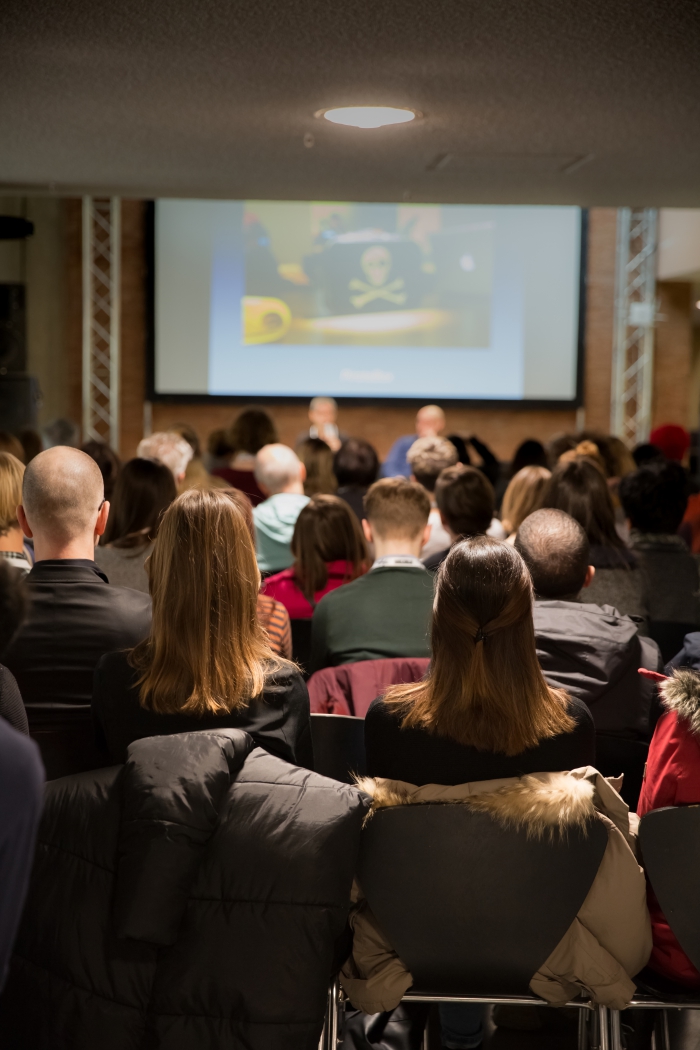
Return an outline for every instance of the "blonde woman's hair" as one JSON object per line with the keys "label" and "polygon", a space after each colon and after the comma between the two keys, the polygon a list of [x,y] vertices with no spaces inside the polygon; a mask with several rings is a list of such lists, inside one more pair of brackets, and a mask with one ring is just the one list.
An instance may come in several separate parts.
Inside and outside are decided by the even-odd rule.
{"label": "blonde woman's hair", "polygon": [[551,475],[549,470],[541,466],[526,466],[516,473],[507,486],[501,506],[501,519],[507,534],[516,532],[526,517],[539,507],[539,503],[546,484]]}
{"label": "blonde woman's hair", "polygon": [[131,652],[130,662],[139,672],[140,705],[160,713],[221,714],[243,707],[262,692],[270,660],[280,666],[257,619],[257,598],[260,580],[253,543],[243,513],[223,491],[191,489],[179,496],[164,513],[149,565],[149,585],[153,607],[151,635]]}
{"label": "blonde woman's hair", "polygon": [[455,544],[439,570],[431,631],[432,661],[427,676],[418,683],[396,686],[389,690],[384,699],[402,715],[402,727],[418,727],[484,751],[512,756],[536,746],[541,740],[574,730],[575,722],[567,712],[568,696],[564,691],[551,688],[544,678],[537,659],[532,611],[533,595],[530,575],[520,555],[512,546],[481,535]]}
{"label": "blonde woman's hair", "polygon": [[16,456],[9,452],[1,451],[0,456],[0,535],[5,535],[9,530],[18,526],[18,522],[16,510],[18,505],[22,503],[22,484],[25,471],[25,466]]}

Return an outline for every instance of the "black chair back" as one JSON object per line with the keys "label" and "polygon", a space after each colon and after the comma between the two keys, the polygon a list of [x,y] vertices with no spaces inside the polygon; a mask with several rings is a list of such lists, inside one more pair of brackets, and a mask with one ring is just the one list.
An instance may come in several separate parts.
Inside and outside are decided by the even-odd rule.
{"label": "black chair back", "polygon": [[308,678],[309,671],[309,662],[311,647],[311,637],[312,621],[309,617],[308,619],[291,619],[292,645],[292,659],[299,664]]}
{"label": "black chair back", "polygon": [[620,794],[632,811],[636,811],[638,800],[640,795],[649,746],[647,742],[596,733],[596,767],[605,777],[617,777],[624,773],[623,785]]}
{"label": "black chair back", "polygon": [[681,651],[686,634],[698,631],[698,624],[679,623],[668,621],[650,621],[649,626],[649,636],[659,645],[664,663],[668,662]]}
{"label": "black chair back", "polygon": [[364,740],[364,720],[355,716],[315,713],[311,713],[311,727],[314,755],[314,769],[318,774],[346,783],[354,783],[353,773],[364,776],[366,767]]}
{"label": "black chair back", "polygon": [[111,764],[97,748],[90,704],[34,704],[27,707],[30,735],[39,747],[46,774],[46,779],[50,780],[102,767]]}
{"label": "black chair back", "polygon": [[525,830],[506,830],[486,814],[475,812],[460,804],[424,804],[378,810],[364,829],[357,878],[381,929],[414,977],[414,991],[450,994],[527,994],[530,980],[558,944],[576,916],[594,880],[607,845],[607,832],[602,822],[593,819],[585,830],[573,829],[553,840],[529,838]]}
{"label": "black chair back", "polygon": [[700,969],[700,899],[698,893],[698,874],[700,870],[700,805],[655,810],[645,815],[640,822],[640,842],[646,873],[663,912],[673,932],[684,951],[696,968]]}

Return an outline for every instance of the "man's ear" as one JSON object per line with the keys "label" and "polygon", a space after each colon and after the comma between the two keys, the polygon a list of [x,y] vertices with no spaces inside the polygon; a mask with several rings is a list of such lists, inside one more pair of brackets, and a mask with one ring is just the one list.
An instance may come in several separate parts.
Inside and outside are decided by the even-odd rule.
{"label": "man's ear", "polygon": [[432,531],[432,526],[427,523],[423,531],[422,541],[421,546],[425,546],[428,542]]}
{"label": "man's ear", "polygon": [[583,585],[583,589],[589,587],[593,581],[596,571],[595,567],[592,565],[588,565],[586,575]]}
{"label": "man's ear", "polygon": [[299,479],[302,484],[306,481],[307,475],[306,465],[302,462],[300,462]]}
{"label": "man's ear", "polygon": [[369,544],[373,543],[373,535],[371,526],[369,522],[366,518],[362,518],[362,527],[364,535],[366,540]]}
{"label": "man's ear", "polygon": [[16,512],[18,521],[23,533],[26,537],[31,539],[33,535],[31,528],[29,527],[23,505],[17,505]]}
{"label": "man's ear", "polygon": [[110,508],[110,504],[108,501],[104,501],[99,511],[95,526],[95,536],[99,537],[103,535],[105,531],[109,515]]}

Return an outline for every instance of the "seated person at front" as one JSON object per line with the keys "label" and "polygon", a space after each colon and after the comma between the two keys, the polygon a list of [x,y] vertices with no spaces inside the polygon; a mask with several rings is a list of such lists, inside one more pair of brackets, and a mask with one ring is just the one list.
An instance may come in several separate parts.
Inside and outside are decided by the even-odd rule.
{"label": "seated person at front", "polygon": [[424,487],[428,493],[431,503],[429,522],[431,529],[431,534],[421,553],[423,560],[450,547],[451,537],[443,525],[435,496],[435,489],[438,478],[443,470],[456,464],[458,458],[456,446],[445,438],[435,436],[416,439],[407,454],[407,460],[411,468],[411,480],[416,481]]}
{"label": "seated person at front", "polygon": [[282,603],[287,610],[291,619],[310,619],[317,604],[327,593],[356,579],[367,571],[369,560],[367,545],[357,517],[346,502],[333,495],[320,494],[312,497],[310,502],[302,509],[297,519],[291,543],[294,563],[292,567],[269,577],[263,583],[262,592]]}
{"label": "seated person at front", "polygon": [[310,666],[312,671],[325,667],[366,660],[397,657],[426,657],[430,655],[428,633],[433,597],[433,580],[418,557],[429,535],[430,500],[423,487],[402,477],[378,480],[370,488],[365,499],[364,533],[368,543],[374,543],[376,559],[370,571],[354,581],[329,593],[318,603],[313,616]]}
{"label": "seated person at front", "polygon": [[261,747],[289,762],[312,768],[313,759],[310,732],[308,691],[296,666],[274,655],[257,615],[257,598],[260,580],[251,536],[242,512],[223,490],[189,490],[174,501],[163,516],[149,566],[149,583],[154,607],[151,632],[137,647],[106,654],[96,667],[92,705],[99,742],[108,753],[111,762],[123,763],[129,743],[144,737],[182,733],[200,729],[239,728],[249,733]]}
{"label": "seated person at front", "polygon": [[[532,791],[532,784],[518,780],[526,774],[553,774],[594,764],[595,746],[593,719],[584,703],[547,683],[538,664],[532,620],[533,591],[528,569],[514,547],[483,536],[455,543],[438,575],[431,634],[433,656],[430,670],[422,682],[395,686],[371,704],[364,723],[368,775],[404,784],[362,784],[380,798],[383,790],[414,792],[417,785],[420,800],[467,801],[472,794],[470,782],[501,781],[479,789],[486,794],[498,790]],[[615,957],[616,977],[622,997],[634,988],[628,978],[647,960],[649,947],[648,924],[637,862],[629,849],[624,874],[636,888],[635,923],[631,923],[621,952],[607,944]],[[481,1045],[483,1007],[463,1004],[446,1004],[440,1010],[444,1047],[469,1048]],[[363,956],[362,941],[357,939],[358,922],[372,923],[362,911],[354,922],[356,945],[353,955],[354,975],[346,964],[342,974],[351,978],[351,997],[359,1006],[367,973],[375,993],[380,991],[379,950],[373,960]],[[569,955],[570,970],[584,981],[601,974],[582,953]],[[430,795],[430,785],[455,786],[452,793],[444,787]],[[388,994],[382,1005],[385,1010],[394,1003]],[[612,790],[613,801],[623,805]],[[397,962],[393,962],[394,986]]]}
{"label": "seated person at front", "polygon": [[255,464],[255,480],[267,499],[255,506],[253,513],[256,535],[257,560],[260,571],[268,574],[278,572],[292,565],[294,559],[290,545],[297,517],[310,498],[304,494],[305,468],[293,450],[281,443],[263,446],[257,454]]}
{"label": "seated person at front", "polygon": [[104,498],[103,477],[94,459],[77,449],[58,445],[35,456],[24,473],[22,503],[18,508],[18,518],[26,536],[34,539],[35,565],[25,578],[31,602],[28,616],[2,658],[16,679],[32,725],[33,714],[47,706],[90,704],[93,670],[103,653],[135,645],[146,636],[150,627],[150,600],[148,595],[127,588],[112,586],[94,562],[95,545],[107,525],[109,505]]}
{"label": "seated person at front", "polygon": [[[640,817],[653,810],[668,807],[700,804],[700,675],[693,670],[678,667],[673,670],[673,676],[661,684],[659,691],[664,712],[657,722],[650,746],[637,812]],[[685,986],[700,990],[700,974],[681,947],[671,929],[652,890],[648,886],[648,899],[654,945],[649,965],[653,970]]]}
{"label": "seated person at front", "polygon": [[459,463],[443,470],[436,481],[435,497],[441,521],[449,540],[448,545],[443,549],[427,557],[423,563],[429,571],[435,572],[446,558],[453,544],[466,537],[485,535],[492,525],[495,499],[492,485],[479,469]]}
{"label": "seated person at front", "polygon": [[536,511],[522,521],[514,544],[530,571],[535,592],[534,623],[538,659],[549,685],[562,689],[588,704],[598,733],[648,740],[650,711],[654,689],[653,683],[637,673],[640,667],[659,672],[662,666],[659,648],[653,640],[639,635],[637,622],[608,605],[602,607],[586,600],[586,591],[597,570],[589,563],[589,541],[584,529],[575,519],[561,510],[549,508]]}

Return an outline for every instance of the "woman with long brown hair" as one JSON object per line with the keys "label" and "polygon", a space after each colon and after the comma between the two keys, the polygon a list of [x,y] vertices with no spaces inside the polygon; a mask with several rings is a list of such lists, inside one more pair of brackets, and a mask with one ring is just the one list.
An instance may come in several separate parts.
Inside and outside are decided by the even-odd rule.
{"label": "woman with long brown hair", "polygon": [[432,662],[427,677],[418,683],[396,686],[370,705],[365,724],[368,775],[419,784],[449,785],[517,776],[528,773],[563,771],[595,762],[594,730],[591,716],[585,704],[548,685],[538,665],[532,615],[533,592],[529,573],[520,555],[509,545],[481,535],[455,544],[438,573],[431,634]]}
{"label": "woman with long brown hair", "polygon": [[366,543],[355,514],[346,502],[332,495],[315,495],[301,511],[297,519],[291,543],[291,550],[295,560],[292,567],[267,578],[263,585],[263,593],[283,603],[292,619],[311,619],[315,607],[324,595],[364,574],[369,566],[369,555]]}
{"label": "woman with long brown hair", "polygon": [[257,597],[260,581],[252,539],[242,512],[223,491],[187,490],[171,504],[163,516],[148,569],[153,613],[151,632],[135,649],[105,655],[96,668],[92,710],[112,761],[124,762],[127,745],[138,738],[215,728],[240,728],[249,732],[259,745],[289,762],[312,767],[308,692],[297,667],[274,655],[257,615]]}

